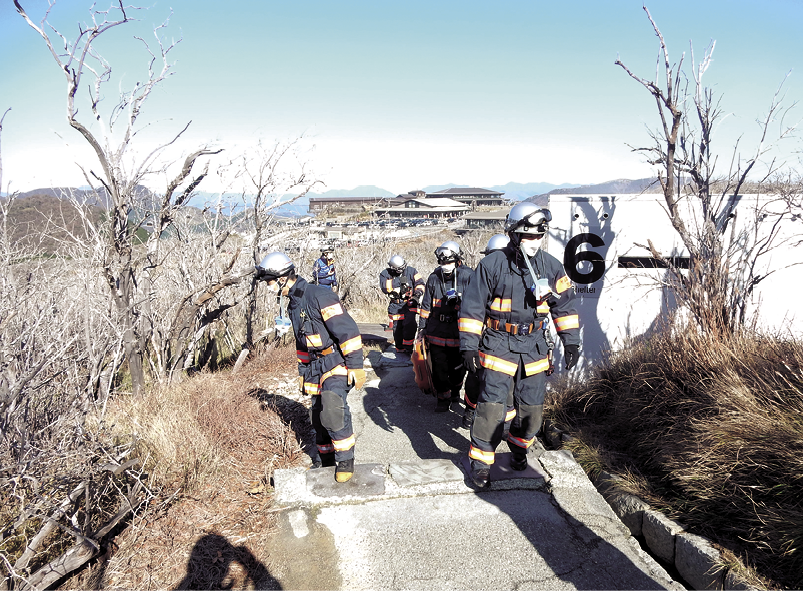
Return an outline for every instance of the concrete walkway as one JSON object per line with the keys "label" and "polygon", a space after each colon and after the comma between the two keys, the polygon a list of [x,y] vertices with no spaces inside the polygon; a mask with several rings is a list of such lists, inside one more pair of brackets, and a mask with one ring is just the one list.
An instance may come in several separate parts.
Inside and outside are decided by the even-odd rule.
{"label": "concrete walkway", "polygon": [[434,413],[435,400],[417,390],[408,357],[394,355],[392,346],[385,354],[374,353],[368,359],[374,370],[362,391],[352,391],[349,400],[357,436],[355,477],[347,484],[336,484],[332,468],[276,470],[274,477],[280,532],[272,538],[270,572],[284,589],[683,589],[648,555],[644,553],[568,452],[547,450],[522,473],[509,470],[509,453],[504,443],[499,448],[489,490],[477,491],[466,477],[465,457],[469,443],[467,430],[461,428],[462,406],[454,404],[450,413]]}

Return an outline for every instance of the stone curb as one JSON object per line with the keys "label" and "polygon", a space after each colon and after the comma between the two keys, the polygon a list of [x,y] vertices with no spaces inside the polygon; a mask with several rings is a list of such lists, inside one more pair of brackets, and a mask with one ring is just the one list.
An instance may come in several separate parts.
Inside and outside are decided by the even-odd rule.
{"label": "stone curb", "polygon": [[728,569],[722,562],[720,553],[706,538],[686,532],[682,525],[669,519],[661,513],[651,509],[647,503],[635,496],[621,491],[618,486],[624,479],[604,471],[592,482],[619,518],[629,529],[634,537],[642,535],[651,553],[665,563],[674,565],[686,583],[696,590],[713,589],[754,590],[758,588],[749,585],[737,572]]}

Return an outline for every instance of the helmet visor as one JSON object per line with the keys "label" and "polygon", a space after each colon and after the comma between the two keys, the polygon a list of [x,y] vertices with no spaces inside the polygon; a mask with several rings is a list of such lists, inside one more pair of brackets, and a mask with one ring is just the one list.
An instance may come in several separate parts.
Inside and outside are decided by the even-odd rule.
{"label": "helmet visor", "polygon": [[549,223],[552,219],[552,213],[547,209],[540,209],[535,211],[521,219],[513,231],[522,234],[537,236],[541,236],[546,233]]}

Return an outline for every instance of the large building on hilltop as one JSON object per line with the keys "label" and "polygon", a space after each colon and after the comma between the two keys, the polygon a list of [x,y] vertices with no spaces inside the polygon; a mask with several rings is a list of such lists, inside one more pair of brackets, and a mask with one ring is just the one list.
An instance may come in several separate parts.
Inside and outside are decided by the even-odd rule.
{"label": "large building on hilltop", "polygon": [[390,197],[366,197],[347,196],[343,197],[309,197],[309,211],[312,215],[327,211],[341,213],[350,213],[354,214],[369,211],[373,211],[375,207],[386,206],[396,198]]}
{"label": "large building on hilltop", "polygon": [[379,207],[374,210],[375,215],[382,217],[413,218],[451,218],[459,216],[469,211],[469,206],[455,200],[444,198],[418,198],[408,195],[401,195],[392,201],[388,207]]}
{"label": "large building on hilltop", "polygon": [[507,200],[503,198],[504,193],[481,188],[451,188],[427,194],[427,198],[448,198],[462,203],[469,206],[471,210],[488,207],[491,208],[498,208],[507,205]]}

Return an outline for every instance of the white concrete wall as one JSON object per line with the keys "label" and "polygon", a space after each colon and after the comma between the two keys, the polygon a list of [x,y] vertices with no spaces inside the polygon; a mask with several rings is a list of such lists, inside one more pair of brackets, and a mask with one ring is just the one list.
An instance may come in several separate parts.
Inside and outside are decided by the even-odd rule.
{"label": "white concrete wall", "polygon": [[[674,304],[671,292],[660,285],[667,273],[666,269],[626,269],[618,267],[619,256],[650,257],[649,252],[641,246],[650,240],[662,254],[676,256],[688,255],[662,207],[662,195],[627,195],[557,195],[550,198],[549,208],[553,215],[549,234],[545,242],[545,250],[567,265],[567,272],[575,283],[583,337],[583,365],[598,361],[605,350],[621,347],[628,337],[643,335],[661,323]],[[799,337],[803,336],[803,313],[797,314],[797,300],[803,293],[803,266],[793,267],[772,274],[759,285],[754,298],[753,311],[758,310],[759,325],[766,330],[789,331]],[[803,260],[794,247],[778,249],[765,263],[770,268],[781,268]],[[742,227],[749,222],[753,203],[745,196],[739,206],[737,219]],[[784,230],[788,236],[803,229],[803,223],[789,222]]]}

